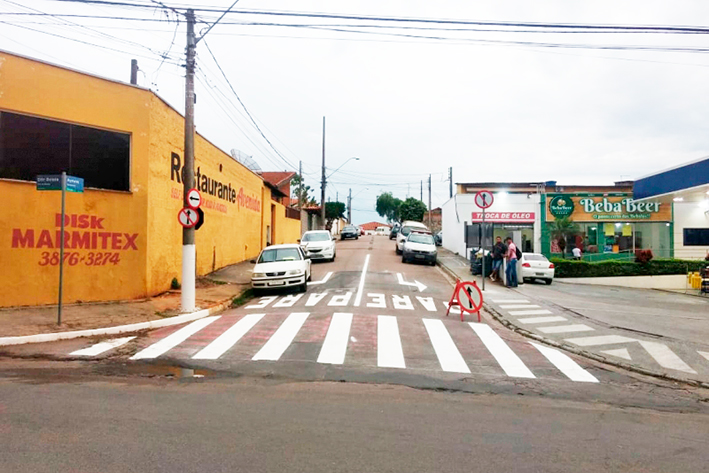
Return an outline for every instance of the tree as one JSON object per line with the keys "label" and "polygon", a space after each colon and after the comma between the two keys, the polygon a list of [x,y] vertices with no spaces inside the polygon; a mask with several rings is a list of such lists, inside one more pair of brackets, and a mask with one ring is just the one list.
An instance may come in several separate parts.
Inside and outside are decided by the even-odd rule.
{"label": "tree", "polygon": [[296,174],[291,181],[291,190],[292,198],[302,203],[303,207],[310,205],[317,205],[314,199],[309,195],[313,189],[307,185],[303,185],[302,188],[300,187],[302,182],[300,176]]}
{"label": "tree", "polygon": [[386,218],[390,223],[393,222],[400,221],[399,216],[399,209],[402,203],[400,199],[396,198],[389,192],[385,192],[378,196],[375,209],[379,215]]}
{"label": "tree", "polygon": [[400,205],[399,210],[399,216],[402,221],[411,220],[420,222],[423,221],[424,214],[426,213],[427,209],[426,205],[421,201],[413,197],[409,197]]}
{"label": "tree", "polygon": [[326,228],[329,230],[332,226],[332,221],[336,219],[344,218],[345,210],[345,203],[341,202],[326,202],[325,210],[326,224]]}
{"label": "tree", "polygon": [[555,219],[552,223],[550,227],[552,238],[556,239],[559,246],[562,252],[562,257],[565,257],[566,241],[567,237],[572,234],[578,232],[578,225],[571,220],[568,216],[563,216],[565,217]]}

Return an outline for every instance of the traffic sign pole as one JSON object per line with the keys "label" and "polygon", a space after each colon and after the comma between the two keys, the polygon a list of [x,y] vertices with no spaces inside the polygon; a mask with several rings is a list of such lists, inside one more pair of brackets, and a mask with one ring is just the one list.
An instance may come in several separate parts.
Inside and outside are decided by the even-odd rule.
{"label": "traffic sign pole", "polygon": [[482,279],[482,290],[485,291],[485,260],[486,260],[484,252],[484,248],[485,226],[485,209],[482,209],[482,228],[481,241],[481,245],[483,252],[482,271],[481,275]]}
{"label": "traffic sign pole", "polygon": [[61,206],[60,247],[59,270],[58,306],[58,319],[57,324],[61,326],[62,310],[63,280],[64,251],[65,241],[65,201],[67,177],[66,172],[62,172],[61,177]]}
{"label": "traffic sign pole", "polygon": [[477,206],[481,209],[482,217],[481,239],[480,243],[480,247],[482,251],[482,271],[481,275],[482,279],[482,290],[485,291],[485,249],[484,245],[485,231],[485,210],[493,204],[494,200],[493,194],[487,190],[483,190],[476,193],[474,200]]}

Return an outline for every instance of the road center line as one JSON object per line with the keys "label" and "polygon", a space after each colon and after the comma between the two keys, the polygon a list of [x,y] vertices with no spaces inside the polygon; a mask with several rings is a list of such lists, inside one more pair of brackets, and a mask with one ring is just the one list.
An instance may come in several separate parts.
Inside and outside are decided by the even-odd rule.
{"label": "road center line", "polygon": [[356,297],[354,302],[354,306],[359,307],[361,302],[362,294],[363,289],[370,256],[371,255],[367,254],[365,260],[364,266],[362,272],[358,288]]}

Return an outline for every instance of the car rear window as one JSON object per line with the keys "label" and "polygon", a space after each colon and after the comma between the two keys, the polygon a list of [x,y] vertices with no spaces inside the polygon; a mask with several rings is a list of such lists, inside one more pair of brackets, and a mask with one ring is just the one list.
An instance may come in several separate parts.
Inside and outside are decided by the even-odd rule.
{"label": "car rear window", "polygon": [[264,250],[259,259],[257,263],[264,263],[286,261],[291,261],[302,260],[301,255],[297,248],[282,248],[280,249],[268,249]]}
{"label": "car rear window", "polygon": [[425,234],[413,233],[408,237],[408,241],[410,242],[417,243],[429,244],[433,245],[434,244],[433,237],[430,235]]}
{"label": "car rear window", "polygon": [[524,259],[528,260],[537,261],[547,261],[547,259],[544,255],[538,254],[524,253],[523,255]]}
{"label": "car rear window", "polygon": [[325,241],[327,241],[331,239],[329,234],[326,232],[319,232],[317,233],[307,233],[303,235],[302,242]]}

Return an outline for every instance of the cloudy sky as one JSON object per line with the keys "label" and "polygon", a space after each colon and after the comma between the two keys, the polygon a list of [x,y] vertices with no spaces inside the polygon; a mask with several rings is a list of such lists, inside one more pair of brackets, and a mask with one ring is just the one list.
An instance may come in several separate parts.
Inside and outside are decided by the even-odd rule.
{"label": "cloudy sky", "polygon": [[[234,148],[252,157],[265,170],[296,170],[302,160],[305,180],[318,200],[322,154],[322,120],[326,116],[327,197],[345,202],[351,188],[354,223],[382,220],[373,209],[377,194],[391,191],[397,198],[420,197],[423,182],[424,201],[428,202],[428,179],[431,175],[433,208],[449,199],[448,171],[452,166],[454,182],[555,180],[567,184],[605,184],[638,177],[709,155],[709,4],[705,1],[526,1],[487,2],[454,0],[329,0],[241,0],[198,44],[196,124],[199,132],[227,152]],[[61,1],[57,0],[0,0],[0,48],[117,80],[129,81],[131,58],[139,60],[139,84],[152,89],[178,110],[184,111],[184,8],[196,8],[199,35],[231,5],[233,0],[156,1],[150,0]],[[250,122],[249,113],[262,132]]]}

